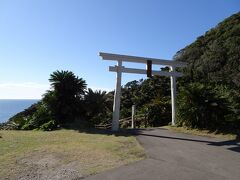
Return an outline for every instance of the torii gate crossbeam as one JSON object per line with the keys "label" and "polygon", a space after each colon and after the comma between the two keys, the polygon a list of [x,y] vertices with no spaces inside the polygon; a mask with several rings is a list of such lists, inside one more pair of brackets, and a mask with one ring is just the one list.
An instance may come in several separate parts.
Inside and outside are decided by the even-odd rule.
{"label": "torii gate crossbeam", "polygon": [[[176,111],[176,78],[179,77],[183,76],[183,74],[178,72],[176,72],[175,68],[178,67],[186,67],[187,64],[183,62],[167,60],[152,58],[140,57],[124,55],[106,53],[100,52],[99,54],[102,58],[104,60],[112,60],[117,61],[117,66],[111,66],[109,67],[109,71],[116,72],[117,76],[116,83],[116,88],[114,96],[113,113],[112,126],[112,130],[114,131],[118,131],[119,127],[120,106],[121,88],[121,83],[122,73],[146,74],[148,74],[150,69],[151,70],[150,74],[152,75],[169,76],[171,80],[171,93],[172,115],[172,125],[175,125],[176,119],[176,115],[175,117]],[[141,69],[129,68],[125,68],[122,64],[123,61],[127,62],[148,64],[147,65],[147,70]],[[152,64],[159,65],[161,65],[170,67],[170,71],[169,72],[163,71],[156,71],[149,67],[149,63],[151,67]]]}

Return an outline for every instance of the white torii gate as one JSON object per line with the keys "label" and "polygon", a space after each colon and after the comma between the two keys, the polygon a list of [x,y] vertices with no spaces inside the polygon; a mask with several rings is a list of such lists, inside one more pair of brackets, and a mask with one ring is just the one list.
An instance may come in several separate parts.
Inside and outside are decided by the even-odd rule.
{"label": "white torii gate", "polygon": [[[100,51],[99,56],[101,56],[103,60],[112,60],[117,61],[117,66],[109,66],[109,71],[118,73],[117,74],[116,81],[116,88],[114,96],[113,112],[112,125],[112,130],[114,131],[118,131],[119,127],[120,106],[121,88],[121,81],[122,73],[146,74],[150,77],[153,75],[168,76],[170,77],[171,81],[171,93],[172,115],[172,125],[175,125],[176,119],[176,115],[175,117],[176,111],[176,77],[180,77],[184,75],[180,72],[176,72],[175,68],[178,67],[186,67],[187,64],[183,62],[159,59],[152,58],[140,57],[124,55],[105,53],[101,52]],[[142,69],[129,68],[125,68],[122,64],[123,61],[127,62],[138,63],[143,63],[147,65],[147,66],[146,70]],[[152,64],[161,65],[167,66],[171,68],[169,72],[165,71],[160,71],[152,70]]]}

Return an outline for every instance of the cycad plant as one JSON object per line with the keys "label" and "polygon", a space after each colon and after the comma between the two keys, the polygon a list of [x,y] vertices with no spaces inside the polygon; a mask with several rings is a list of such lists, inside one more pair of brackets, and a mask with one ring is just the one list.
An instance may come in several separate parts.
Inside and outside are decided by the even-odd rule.
{"label": "cycad plant", "polygon": [[84,104],[85,104],[85,109],[87,117],[90,121],[93,124],[106,123],[108,120],[109,116],[111,112],[112,103],[111,98],[109,98],[107,93],[104,91],[99,90],[93,91],[90,87],[87,92],[86,92]]}
{"label": "cycad plant", "polygon": [[44,101],[48,105],[50,110],[57,121],[61,124],[72,121],[77,116],[78,116],[81,111],[81,101],[85,92],[86,86],[86,81],[81,78],[79,78],[69,71],[55,71],[50,75],[50,79],[49,80],[51,84],[52,89],[45,94]]}
{"label": "cycad plant", "polygon": [[177,115],[178,125],[184,125],[191,128],[195,128],[215,130],[223,128],[226,122],[228,114],[230,113],[229,104],[226,98],[221,96],[215,89],[215,86],[210,85],[206,85],[198,83],[192,83],[187,86],[181,88],[178,97],[178,108]]}

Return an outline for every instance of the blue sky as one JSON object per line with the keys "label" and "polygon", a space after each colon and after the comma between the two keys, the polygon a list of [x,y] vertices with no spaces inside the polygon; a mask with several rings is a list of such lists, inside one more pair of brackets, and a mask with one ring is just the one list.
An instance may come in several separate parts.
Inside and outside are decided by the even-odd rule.
{"label": "blue sky", "polygon": [[[173,55],[179,50],[194,41],[198,36],[203,35],[206,31],[215,26],[224,19],[240,10],[240,0],[203,0],[199,1],[187,0],[87,0],[0,0],[0,99],[10,99],[40,98],[42,93],[49,88],[48,78],[50,73],[56,70],[70,70],[87,81],[88,87],[96,89],[103,89],[110,90],[114,89],[115,83],[115,74],[108,71],[108,65],[114,65],[114,62],[110,62],[102,61],[98,55],[98,51],[140,56],[161,58],[164,59],[172,59]],[[145,76],[126,74],[123,77],[123,84],[131,80],[145,78]]]}

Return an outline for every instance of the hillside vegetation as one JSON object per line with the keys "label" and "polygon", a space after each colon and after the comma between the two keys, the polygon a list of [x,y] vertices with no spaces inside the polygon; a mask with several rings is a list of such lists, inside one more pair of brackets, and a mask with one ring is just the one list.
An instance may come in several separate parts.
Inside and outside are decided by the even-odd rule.
{"label": "hillside vegetation", "polygon": [[234,89],[240,88],[240,13],[238,13],[233,15],[217,25],[216,27],[206,32],[205,35],[198,37],[197,40],[183,49],[176,53],[175,60],[183,61],[188,63],[188,66],[185,70],[185,79],[189,82],[195,82],[223,84],[229,86],[229,88]]}
{"label": "hillside vegetation", "polygon": [[206,32],[205,35],[198,37],[197,40],[175,54],[175,60],[184,61],[188,63],[188,67],[184,69],[185,76],[179,83],[180,87],[179,102],[179,116],[180,124],[183,123],[188,126],[211,129],[240,130],[240,90],[239,92],[240,84],[240,13],[238,13],[233,15],[217,25],[216,27]]}

